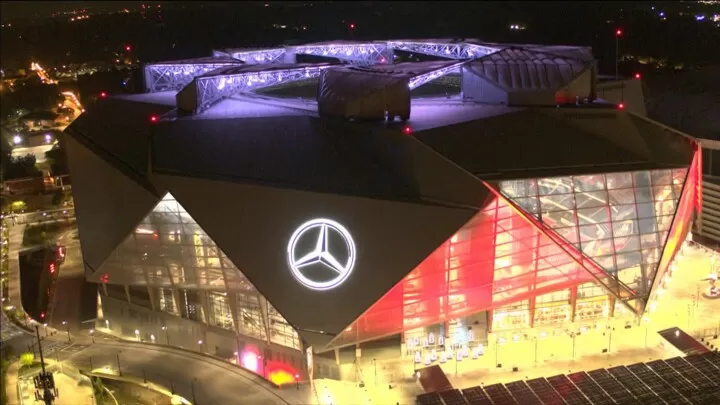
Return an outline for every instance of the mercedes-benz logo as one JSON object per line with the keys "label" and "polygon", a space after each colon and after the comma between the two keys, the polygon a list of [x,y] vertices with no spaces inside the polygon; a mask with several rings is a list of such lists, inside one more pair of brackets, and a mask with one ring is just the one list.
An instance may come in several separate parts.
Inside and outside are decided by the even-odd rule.
{"label": "mercedes-benz logo", "polygon": [[338,222],[328,219],[314,219],[299,226],[292,235],[287,246],[287,254],[289,266],[294,277],[303,285],[313,290],[327,290],[337,287],[347,279],[352,271],[355,264],[356,254],[355,244],[349,231]]}

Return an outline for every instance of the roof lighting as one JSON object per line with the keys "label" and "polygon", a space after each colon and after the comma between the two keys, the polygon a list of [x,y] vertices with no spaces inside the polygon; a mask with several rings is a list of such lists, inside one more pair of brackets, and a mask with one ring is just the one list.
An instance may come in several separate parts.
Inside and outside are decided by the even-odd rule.
{"label": "roof lighting", "polygon": [[409,135],[413,133],[413,129],[408,125],[404,126],[402,131],[404,135]]}

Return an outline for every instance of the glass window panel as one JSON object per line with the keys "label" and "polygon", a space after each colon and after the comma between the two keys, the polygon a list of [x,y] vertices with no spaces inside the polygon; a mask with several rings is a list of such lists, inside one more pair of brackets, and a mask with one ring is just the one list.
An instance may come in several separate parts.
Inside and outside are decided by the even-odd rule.
{"label": "glass window panel", "polygon": [[611,217],[612,221],[619,221],[627,219],[631,219],[636,217],[636,207],[633,203],[632,205],[612,205],[610,208]]}
{"label": "glass window panel", "polygon": [[654,203],[649,202],[640,203],[636,204],[637,213],[638,218],[653,218],[656,216],[655,211],[655,207]]}
{"label": "glass window panel", "polygon": [[613,255],[608,255],[610,256],[594,257],[593,258],[593,262],[594,260],[596,264],[601,267],[607,271],[614,271],[615,269],[615,256]]}
{"label": "glass window panel", "polygon": [[575,244],[579,243],[579,238],[578,231],[577,227],[553,228],[555,232],[559,235],[566,241],[571,244]]}
{"label": "glass window panel", "polygon": [[678,184],[683,184],[685,180],[687,173],[688,169],[673,169],[672,172],[673,179],[673,183]]}
{"label": "glass window panel", "polygon": [[604,183],[605,179],[604,175],[586,175],[584,176],[574,176],[573,181],[574,187],[576,192],[595,191],[605,190],[605,185]]}
{"label": "glass window panel", "polygon": [[581,208],[576,211],[578,219],[579,224],[582,225],[598,223],[610,222],[609,210],[607,206],[600,206],[602,207],[590,208]]}
{"label": "glass window panel", "polygon": [[529,198],[517,198],[513,199],[513,203],[514,202],[525,211],[534,215],[540,213],[539,200],[535,197],[531,197]]}
{"label": "glass window panel", "polygon": [[582,244],[582,252],[588,256],[593,257],[598,256],[602,256],[614,253],[613,244],[613,239],[605,239],[603,240],[596,240],[587,242]]}
{"label": "glass window panel", "polygon": [[576,204],[578,208],[585,208],[598,207],[607,205],[607,193],[604,191],[594,191],[590,192],[576,193]]}
{"label": "glass window panel", "polygon": [[612,223],[612,233],[615,238],[619,237],[636,234],[638,233],[638,225],[637,220],[633,219],[622,221]]}
{"label": "glass window panel", "polygon": [[504,181],[500,182],[500,189],[502,193],[510,197],[523,197],[534,196],[538,193],[536,179],[525,179],[523,180],[518,180]]}
{"label": "glass window panel", "polygon": [[629,236],[623,237],[618,237],[614,238],[614,246],[617,253],[621,253],[626,252],[638,250],[641,248],[640,239],[639,235],[633,235]]}
{"label": "glass window panel", "polygon": [[636,202],[638,203],[642,203],[651,202],[655,199],[653,197],[652,190],[648,187],[637,187],[635,190],[635,194]]}
{"label": "glass window panel", "polygon": [[656,186],[672,184],[672,174],[670,170],[653,170],[650,172],[651,176],[652,185]]}
{"label": "glass window panel", "polygon": [[616,259],[617,269],[620,270],[640,265],[642,262],[642,257],[640,252],[627,252],[629,253],[624,253],[616,255]]}
{"label": "glass window panel", "polygon": [[663,231],[668,231],[672,224],[672,222],[674,218],[673,216],[664,216],[662,217],[658,217],[657,220],[658,231],[662,232]]}
{"label": "glass window panel", "polygon": [[644,219],[639,219],[638,222],[639,231],[641,234],[652,233],[656,231],[657,229],[657,223],[655,219],[653,218],[646,218]]}
{"label": "glass window panel", "polygon": [[659,242],[658,235],[655,233],[649,233],[651,234],[646,234],[640,235],[640,239],[641,247],[642,249],[655,248],[659,246]]}
{"label": "glass window panel", "polygon": [[679,200],[682,194],[683,189],[683,185],[674,185],[673,188],[674,199]]}
{"label": "glass window panel", "polygon": [[573,183],[571,177],[558,177],[554,178],[548,178],[538,179],[538,192],[540,195],[544,195],[565,194],[574,192],[572,185]]}
{"label": "glass window panel", "polygon": [[558,194],[554,195],[544,196],[540,197],[541,209],[542,212],[556,211],[563,210],[570,210],[574,208],[575,204],[575,194]]}
{"label": "glass window panel", "polygon": [[608,189],[614,189],[633,188],[633,183],[632,178],[630,173],[625,172],[623,173],[610,173],[606,174],[606,183]]}
{"label": "glass window panel", "polygon": [[605,223],[605,224],[586,225],[579,227],[581,242],[587,242],[599,239],[609,238],[611,235],[609,224]]}
{"label": "glass window panel", "polygon": [[657,248],[652,248],[648,249],[643,249],[641,252],[643,258],[645,263],[657,263],[659,260],[659,254],[660,250]]}
{"label": "glass window panel", "polygon": [[635,197],[633,189],[620,189],[616,190],[609,190],[608,192],[609,196],[610,204],[614,205],[629,204],[635,204]]}
{"label": "glass window panel", "polygon": [[657,203],[658,209],[657,211],[658,215],[669,216],[671,216],[675,214],[675,201],[671,199],[670,199]]}
{"label": "glass window panel", "polygon": [[662,186],[652,186],[652,190],[655,201],[662,201],[668,199],[672,199],[673,197],[672,190],[672,186],[668,185]]}
{"label": "glass window panel", "polygon": [[639,171],[633,173],[634,187],[637,188],[644,187],[648,187],[651,185],[650,180],[650,173],[647,171]]}

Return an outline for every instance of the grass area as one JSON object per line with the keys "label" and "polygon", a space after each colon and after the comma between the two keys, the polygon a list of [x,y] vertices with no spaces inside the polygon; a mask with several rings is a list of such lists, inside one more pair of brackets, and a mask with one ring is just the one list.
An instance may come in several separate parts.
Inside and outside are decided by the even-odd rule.
{"label": "grass area", "polygon": [[[126,405],[171,405],[171,401],[169,397],[137,385],[108,379],[101,379],[104,386],[110,390],[119,404]],[[96,396],[98,405],[116,405],[110,395],[105,394],[104,396]]]}
{"label": "grass area", "polygon": [[75,225],[75,221],[49,221],[40,224],[26,227],[23,236],[23,246],[34,246],[48,243],[52,243],[60,232],[73,228]]}
{"label": "grass area", "polygon": [[42,368],[40,361],[36,361],[29,365],[23,365],[19,367],[18,374],[20,376],[22,376],[35,373],[40,371]]}

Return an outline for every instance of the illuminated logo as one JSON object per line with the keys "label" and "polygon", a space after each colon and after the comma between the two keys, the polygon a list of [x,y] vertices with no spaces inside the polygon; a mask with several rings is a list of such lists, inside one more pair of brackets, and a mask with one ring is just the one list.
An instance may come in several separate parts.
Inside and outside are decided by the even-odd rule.
{"label": "illuminated logo", "polygon": [[315,290],[327,290],[335,288],[344,282],[352,272],[356,258],[356,248],[351,235],[345,227],[335,221],[327,219],[314,219],[303,224],[295,230],[290,239],[287,248],[288,264],[293,275],[302,285]]}

